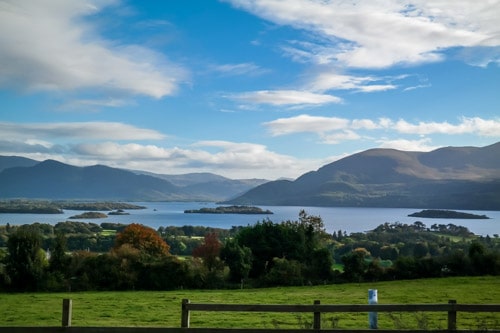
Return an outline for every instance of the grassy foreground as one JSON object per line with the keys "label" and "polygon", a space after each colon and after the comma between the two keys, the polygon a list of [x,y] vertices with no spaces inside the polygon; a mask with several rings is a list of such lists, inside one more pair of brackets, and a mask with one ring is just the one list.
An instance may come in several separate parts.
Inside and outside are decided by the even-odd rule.
{"label": "grassy foreground", "polygon": [[[286,304],[312,304],[314,300],[320,300],[322,304],[367,304],[368,289],[378,289],[378,304],[435,303],[445,303],[454,298],[458,303],[479,304],[500,304],[500,279],[496,277],[463,277],[457,278],[429,279],[403,281],[299,287],[235,290],[188,290],[153,292],[105,292],[0,294],[0,326],[61,326],[62,299],[69,298],[73,300],[72,326],[151,326],[180,327],[181,313],[181,299],[187,298],[194,303]],[[191,317],[191,327],[286,328],[305,328],[312,322],[312,314],[238,313],[192,312]],[[446,313],[414,313],[410,314],[390,313],[379,313],[379,328],[398,329],[411,328],[446,329]],[[352,313],[325,314],[322,323],[322,328],[367,328],[367,313],[356,314]],[[460,329],[500,328],[500,313],[488,313],[482,314],[458,313],[458,325]]]}

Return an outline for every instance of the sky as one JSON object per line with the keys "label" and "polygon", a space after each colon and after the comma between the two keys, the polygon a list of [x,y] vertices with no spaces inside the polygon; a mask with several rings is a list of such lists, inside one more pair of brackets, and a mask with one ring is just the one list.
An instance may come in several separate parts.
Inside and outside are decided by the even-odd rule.
{"label": "sky", "polygon": [[0,0],[0,155],[26,157],[41,161],[51,159],[77,166],[100,165],[165,174],[210,172],[233,179],[252,178],[294,178],[351,154],[374,148],[390,148],[408,151],[428,151],[447,146],[486,146],[500,141],[500,0],[178,0],[165,1],[145,0]]}

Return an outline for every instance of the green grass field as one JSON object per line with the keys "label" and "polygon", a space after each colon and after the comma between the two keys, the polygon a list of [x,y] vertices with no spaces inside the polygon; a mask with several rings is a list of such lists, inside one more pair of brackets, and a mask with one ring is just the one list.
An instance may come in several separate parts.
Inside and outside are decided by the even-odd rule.
{"label": "green grass field", "polygon": [[[461,278],[432,279],[371,283],[278,288],[231,290],[187,290],[152,292],[108,292],[0,294],[0,326],[61,326],[62,300],[67,297],[73,300],[72,326],[151,326],[180,327],[182,299],[187,298],[193,303],[285,304],[312,304],[314,300],[320,300],[322,304],[367,304],[368,289],[377,289],[379,304],[445,303],[454,298],[458,303],[477,304],[500,304],[500,279],[496,277],[459,277]],[[312,314],[238,313],[191,312],[191,327],[286,328],[304,328],[312,322]],[[379,328],[415,328],[442,329],[446,328],[446,313],[416,313],[408,314],[390,313],[379,313]],[[367,328],[367,313],[327,314],[322,315],[322,328]],[[500,328],[500,313],[473,314],[467,313],[458,313],[458,329]]]}

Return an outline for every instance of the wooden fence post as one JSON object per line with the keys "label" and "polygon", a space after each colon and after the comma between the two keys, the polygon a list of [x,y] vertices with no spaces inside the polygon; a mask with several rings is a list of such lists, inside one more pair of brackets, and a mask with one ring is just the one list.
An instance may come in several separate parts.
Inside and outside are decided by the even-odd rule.
{"label": "wooden fence post", "polygon": [[[369,328],[372,329],[378,329],[378,313],[376,312],[369,312]],[[378,304],[378,293],[377,289],[369,289],[368,292],[368,303],[371,304]]]}
{"label": "wooden fence post", "polygon": [[[314,312],[313,327],[313,329],[320,330],[321,328],[321,312]],[[318,305],[320,304],[320,300],[315,300],[314,303],[314,305]]]}
{"label": "wooden fence post", "polygon": [[72,308],[72,300],[70,299],[63,299],[62,318],[62,326],[65,327],[69,327],[71,326]]}
{"label": "wooden fence post", "polygon": [[182,299],[181,311],[181,328],[189,328],[190,322],[190,315],[189,310],[186,305],[190,303],[189,299]]}
{"label": "wooden fence post", "polygon": [[449,299],[448,304],[450,304],[450,309],[448,312],[448,329],[449,331],[453,331],[457,329],[457,314],[455,304],[458,302],[455,300],[450,300]]}

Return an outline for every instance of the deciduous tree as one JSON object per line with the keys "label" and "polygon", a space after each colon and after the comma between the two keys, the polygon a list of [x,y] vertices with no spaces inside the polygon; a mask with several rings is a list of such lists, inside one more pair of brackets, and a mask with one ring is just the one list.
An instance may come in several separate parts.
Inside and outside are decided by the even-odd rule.
{"label": "deciduous tree", "polygon": [[134,223],[129,225],[121,232],[117,234],[115,242],[115,249],[118,249],[121,245],[127,244],[140,251],[144,255],[151,257],[158,257],[168,256],[170,247],[159,235],[154,229],[138,224]]}
{"label": "deciduous tree", "polygon": [[201,245],[194,249],[192,254],[194,258],[195,257],[203,259],[203,262],[209,272],[213,271],[215,269],[220,268],[220,258],[219,258],[222,245],[216,233],[209,233],[205,235],[203,243]]}
{"label": "deciduous tree", "polygon": [[342,261],[344,265],[344,276],[347,280],[352,281],[360,281],[363,277],[368,267],[368,265],[364,258],[370,254],[367,250],[363,248],[357,248],[342,257]]}

